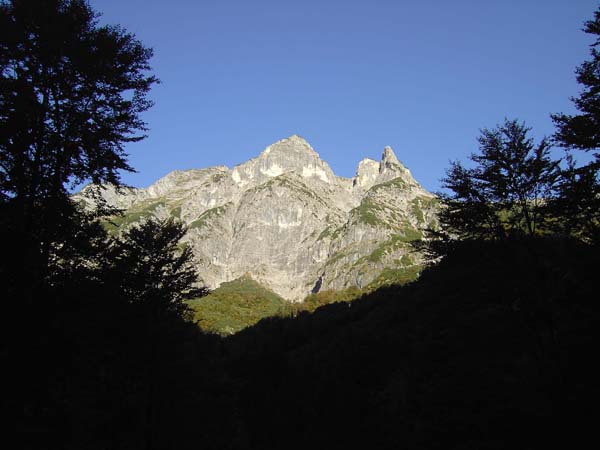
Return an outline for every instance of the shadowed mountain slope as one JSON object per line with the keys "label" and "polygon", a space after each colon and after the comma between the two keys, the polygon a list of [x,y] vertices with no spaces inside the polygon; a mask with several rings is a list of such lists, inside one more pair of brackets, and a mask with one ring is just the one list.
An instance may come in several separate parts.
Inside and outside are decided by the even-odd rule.
{"label": "shadowed mountain slope", "polygon": [[576,443],[593,429],[592,412],[600,397],[596,381],[600,373],[594,361],[600,326],[600,317],[593,269],[598,263],[597,251],[570,242],[538,241],[508,245],[488,244],[467,244],[409,286],[383,288],[353,303],[339,303],[323,307],[311,314],[302,314],[294,319],[269,319],[228,339],[231,373],[242,382],[241,405],[252,448],[354,448],[464,449],[545,448]]}

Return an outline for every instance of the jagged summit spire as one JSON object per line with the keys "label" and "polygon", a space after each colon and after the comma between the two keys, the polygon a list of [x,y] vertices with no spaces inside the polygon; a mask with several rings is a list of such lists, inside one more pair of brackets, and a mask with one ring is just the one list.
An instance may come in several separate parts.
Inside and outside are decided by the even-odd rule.
{"label": "jagged summit spire", "polygon": [[368,158],[365,158],[359,162],[359,163],[354,180],[354,185],[359,187],[363,189],[367,189],[373,185],[378,176],[380,167],[380,163],[372,159]]}
{"label": "jagged summit spire", "polygon": [[381,158],[382,165],[386,165],[389,163],[399,165],[401,165],[395,154],[393,150],[390,146],[386,146],[383,151],[382,156],[382,160]]}
{"label": "jagged summit spire", "polygon": [[367,190],[374,185],[400,177],[404,178],[412,184],[417,184],[406,167],[399,161],[394,152],[390,146],[386,146],[383,151],[380,162],[367,158],[360,161],[353,184],[363,190]]}
{"label": "jagged summit spire", "polygon": [[379,169],[379,174],[377,182],[382,182],[392,180],[396,178],[401,178],[406,184],[408,186],[418,187],[426,195],[431,195],[424,190],[414,178],[408,168],[407,168],[399,161],[391,147],[387,146],[384,149]]}

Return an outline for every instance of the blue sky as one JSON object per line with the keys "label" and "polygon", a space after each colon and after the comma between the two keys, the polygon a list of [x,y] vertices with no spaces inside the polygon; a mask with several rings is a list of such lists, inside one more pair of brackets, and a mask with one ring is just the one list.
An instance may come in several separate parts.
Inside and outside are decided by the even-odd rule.
{"label": "blue sky", "polygon": [[450,160],[462,159],[475,149],[480,127],[492,128],[506,117],[524,120],[538,138],[553,133],[550,112],[575,112],[568,98],[579,93],[573,71],[588,55],[591,38],[581,31],[584,21],[590,19],[599,2],[588,0],[455,0],[451,1],[257,0],[90,0],[92,7],[102,14],[101,22],[121,25],[154,50],[153,69],[162,82],[151,91],[155,106],[143,116],[150,127],[149,138],[126,148],[137,174],[124,174],[123,182],[143,188],[172,170],[224,165],[231,167],[257,155],[268,144],[292,134],[303,135],[340,176],[353,177],[359,160],[365,157],[379,158],[384,146],[392,145],[397,155],[425,187],[435,192]]}

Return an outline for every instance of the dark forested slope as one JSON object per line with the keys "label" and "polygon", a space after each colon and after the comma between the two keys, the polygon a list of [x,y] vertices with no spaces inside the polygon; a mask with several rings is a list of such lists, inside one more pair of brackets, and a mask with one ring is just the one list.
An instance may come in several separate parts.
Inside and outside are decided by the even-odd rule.
{"label": "dark forested slope", "polygon": [[380,448],[541,448],[563,439],[580,439],[592,425],[592,413],[600,392],[596,382],[600,374],[594,362],[600,324],[594,279],[598,258],[594,249],[569,242],[550,240],[535,240],[509,243],[465,243],[439,265],[426,271],[418,281],[408,286],[383,288],[353,303],[334,304],[292,319],[269,319],[227,340],[230,372],[241,385],[239,406],[251,448],[344,448],[362,446]]}

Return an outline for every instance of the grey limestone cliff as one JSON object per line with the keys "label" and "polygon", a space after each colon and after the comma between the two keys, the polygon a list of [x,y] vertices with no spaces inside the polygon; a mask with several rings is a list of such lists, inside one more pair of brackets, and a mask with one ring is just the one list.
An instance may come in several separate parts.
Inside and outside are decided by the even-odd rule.
{"label": "grey limestone cliff", "polygon": [[[421,236],[422,230],[436,225],[436,198],[418,184],[389,147],[385,148],[380,162],[365,158],[359,163],[356,176],[351,179],[338,177],[303,138],[295,135],[270,145],[256,157],[231,169],[224,166],[172,172],[145,189],[128,188],[120,191],[106,186],[100,191],[107,202],[125,210],[125,214],[114,221],[122,228],[150,216],[178,218],[189,227],[183,242],[190,245],[203,283],[212,288],[247,274],[290,301],[298,301],[316,289],[339,289],[351,286],[365,287],[385,269],[400,269],[420,264],[420,256],[413,253],[407,243]],[[78,197],[85,197],[85,188]]]}

